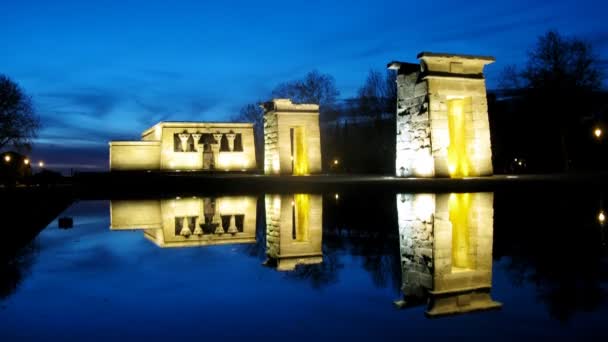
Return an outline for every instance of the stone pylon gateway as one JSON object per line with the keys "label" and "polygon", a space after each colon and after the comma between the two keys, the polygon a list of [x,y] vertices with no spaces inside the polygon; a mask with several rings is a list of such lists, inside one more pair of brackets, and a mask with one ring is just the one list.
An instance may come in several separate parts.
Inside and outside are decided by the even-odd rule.
{"label": "stone pylon gateway", "polygon": [[319,114],[319,106],[315,104],[294,104],[288,99],[275,99],[263,104],[264,113],[264,138],[265,142],[264,173],[276,175],[281,174],[306,175],[321,172],[321,160]]}
{"label": "stone pylon gateway", "polygon": [[399,62],[392,62],[387,65],[389,69],[397,70],[397,128],[396,151],[396,175],[403,177],[448,177],[489,176],[493,173],[485,80],[483,74],[484,67],[496,60],[492,57],[423,52],[418,54],[419,64]]}

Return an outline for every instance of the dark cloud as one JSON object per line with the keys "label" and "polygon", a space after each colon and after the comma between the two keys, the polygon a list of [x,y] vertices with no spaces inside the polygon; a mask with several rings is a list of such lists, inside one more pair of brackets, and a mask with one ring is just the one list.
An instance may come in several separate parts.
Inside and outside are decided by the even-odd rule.
{"label": "dark cloud", "polygon": [[107,144],[102,144],[90,146],[81,146],[65,145],[59,142],[51,144],[45,143],[38,143],[34,145],[31,156],[33,161],[44,160],[48,168],[54,170],[61,172],[65,174],[69,173],[71,169],[84,171],[107,170],[108,164],[109,149]]}
{"label": "dark cloud", "polygon": [[89,89],[82,89],[74,91],[58,92],[40,94],[39,96],[43,98],[42,100],[46,102],[50,102],[55,106],[66,108],[75,107],[76,110],[86,114],[98,117],[103,117],[111,113],[112,111],[123,99],[113,91]]}

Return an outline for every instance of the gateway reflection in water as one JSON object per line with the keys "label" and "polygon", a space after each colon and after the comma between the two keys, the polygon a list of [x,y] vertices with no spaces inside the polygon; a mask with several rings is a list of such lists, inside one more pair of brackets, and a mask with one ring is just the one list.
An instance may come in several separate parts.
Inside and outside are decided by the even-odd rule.
{"label": "gateway reflection in water", "polygon": [[318,264],[323,262],[322,249],[322,195],[298,194],[294,195],[265,195],[266,221],[266,234],[267,244],[266,254],[268,258],[267,263],[276,263],[277,270],[293,270],[298,265]]}
{"label": "gateway reflection in water", "polygon": [[221,197],[194,197],[157,200],[112,200],[110,205],[111,221],[110,230],[143,229],[145,237],[161,247],[181,247],[215,245],[238,243],[255,243],[256,215],[256,208],[257,198],[253,196],[225,196]]}
{"label": "gateway reflection in water", "polygon": [[401,307],[421,304],[428,300],[427,316],[436,316],[499,308],[501,304],[492,300],[490,293],[492,285],[493,200],[493,193],[454,193],[452,194],[398,194],[397,199],[402,277],[402,288],[404,299],[396,303]]}

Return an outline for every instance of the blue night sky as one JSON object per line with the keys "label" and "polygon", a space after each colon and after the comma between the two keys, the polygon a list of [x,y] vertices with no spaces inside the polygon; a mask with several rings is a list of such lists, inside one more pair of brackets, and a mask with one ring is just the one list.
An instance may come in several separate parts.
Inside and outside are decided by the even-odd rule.
{"label": "blue night sky", "polygon": [[43,125],[31,156],[35,160],[44,159],[50,168],[66,170],[72,167],[82,170],[107,169],[108,140],[138,139],[143,130],[162,120],[227,121],[245,104],[267,99],[272,88],[279,82],[300,78],[312,69],[333,75],[343,98],[353,97],[370,69],[384,69],[387,62],[394,60],[414,61],[418,52],[427,51],[493,55],[498,61],[487,68],[488,88],[496,87],[498,75],[505,65],[523,63],[527,50],[547,29],[556,29],[565,35],[574,35],[592,42],[604,65],[608,54],[608,27],[605,23],[608,3],[599,1],[441,1],[259,1],[255,2],[227,1],[53,1],[3,0],[0,18],[3,47],[0,53],[0,71],[19,83],[33,99]]}

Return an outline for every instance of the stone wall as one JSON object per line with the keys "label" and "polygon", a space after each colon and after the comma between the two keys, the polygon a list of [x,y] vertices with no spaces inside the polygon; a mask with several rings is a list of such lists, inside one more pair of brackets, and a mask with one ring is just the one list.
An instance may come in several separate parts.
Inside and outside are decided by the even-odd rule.
{"label": "stone wall", "polygon": [[[392,62],[388,67],[398,71],[397,82],[397,104],[396,175],[403,177],[444,177],[487,176],[493,173],[485,81],[483,75],[484,66],[494,61],[493,57],[422,53],[417,56],[421,61],[420,65],[410,63]],[[458,101],[458,117],[450,112],[450,103],[454,104]],[[450,136],[455,132],[455,116],[462,128],[455,136]]]}
{"label": "stone wall", "polygon": [[[501,304],[493,301],[490,295],[492,281],[493,193],[468,193],[464,194],[398,194],[397,199],[402,277],[402,289],[405,299],[396,303],[400,306],[408,306],[428,302],[427,315],[432,316],[498,308]],[[464,258],[469,262],[465,267],[455,265],[455,260],[463,256],[457,253],[464,253]]]}
{"label": "stone wall", "polygon": [[[256,161],[253,124],[247,123],[161,122],[142,133],[142,141],[110,142],[110,170],[178,170],[185,171],[205,169],[203,162],[203,146],[198,138],[205,134],[216,134],[229,140],[228,145],[234,147],[235,136],[240,135],[242,150],[233,150],[219,151],[219,143],[213,146],[214,169],[220,171],[242,171],[253,170],[257,168]],[[191,141],[199,140],[194,143],[194,148],[185,152],[175,152],[175,134],[186,134]]]}
{"label": "stone wall", "polygon": [[[266,221],[266,256],[276,262],[277,270],[293,270],[297,265],[316,264],[323,262],[322,253],[322,195],[266,195],[265,199]],[[305,215],[306,227],[295,227],[293,223],[294,213],[297,221],[298,209]],[[302,207],[295,196],[305,196]],[[297,237],[298,233],[303,233],[304,238]],[[294,227],[297,233],[294,238]]]}
{"label": "stone wall", "polygon": [[433,176],[433,161],[431,153],[431,136],[430,121],[428,107],[427,85],[425,81],[419,82],[420,71],[414,71],[408,74],[401,74],[397,76],[397,87],[398,94],[397,113],[396,174],[403,177],[412,176]]}
{"label": "stone wall", "polygon": [[401,260],[402,278],[402,290],[406,300],[421,301],[432,288],[433,262],[433,219],[435,195],[429,194],[397,194],[397,205]]}
{"label": "stone wall", "polygon": [[160,166],[160,152],[161,150],[160,143],[155,141],[114,141],[109,143],[109,163],[110,170],[122,171],[131,170],[159,170]]}
{"label": "stone wall", "polygon": [[279,173],[280,167],[279,152],[278,143],[279,145],[278,136],[278,118],[276,113],[268,113],[264,115],[264,170],[266,174],[274,174]]}
{"label": "stone wall", "polygon": [[293,104],[289,99],[275,99],[264,104],[265,113],[264,118],[265,158],[264,165],[265,174],[294,174],[292,157],[291,134],[291,129],[302,129],[304,138],[305,153],[303,157],[306,161],[307,174],[321,173],[322,169],[321,148],[319,120],[319,106],[314,104]]}

